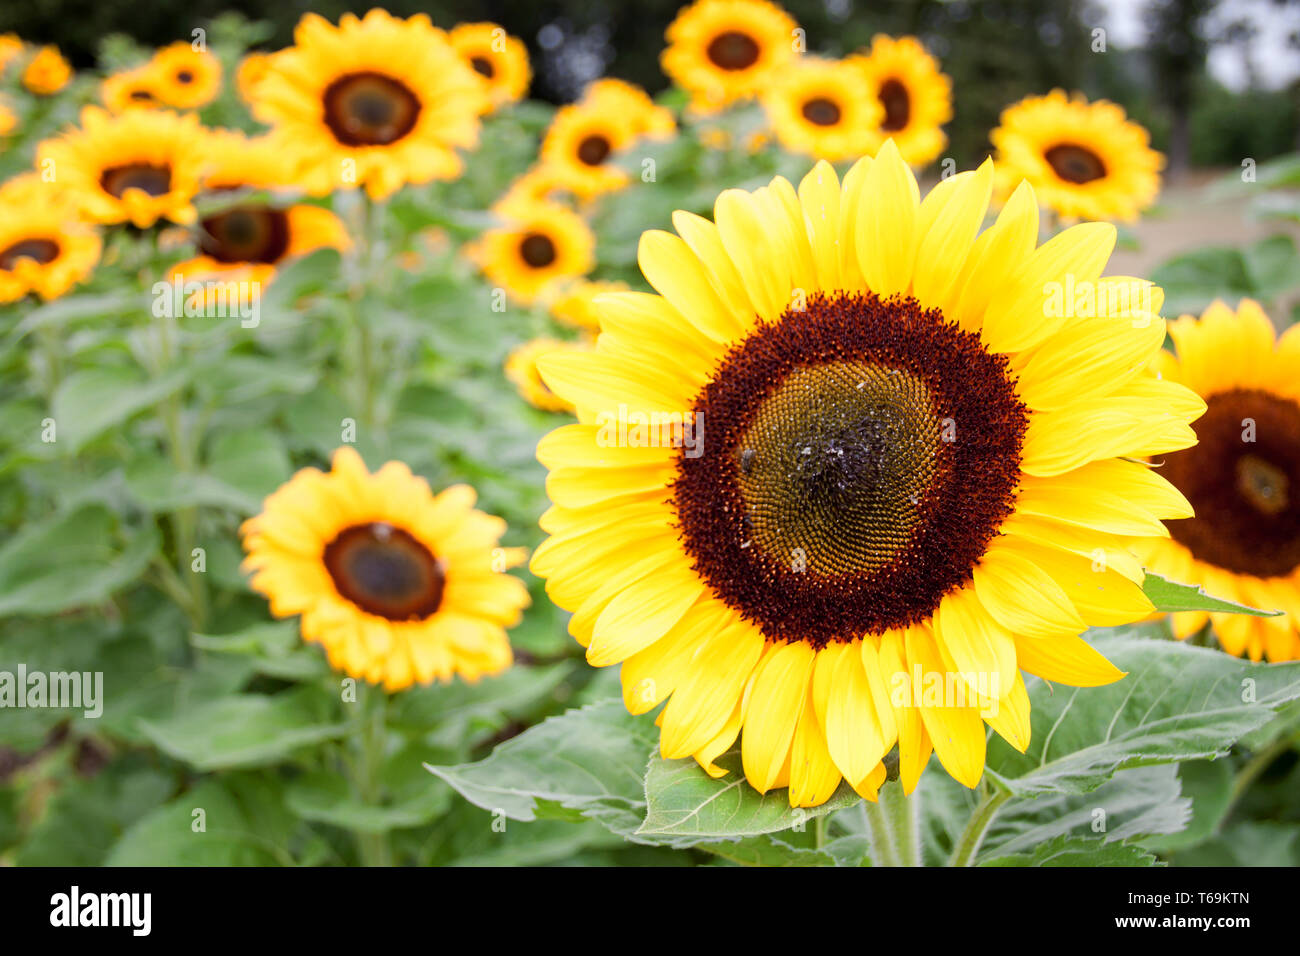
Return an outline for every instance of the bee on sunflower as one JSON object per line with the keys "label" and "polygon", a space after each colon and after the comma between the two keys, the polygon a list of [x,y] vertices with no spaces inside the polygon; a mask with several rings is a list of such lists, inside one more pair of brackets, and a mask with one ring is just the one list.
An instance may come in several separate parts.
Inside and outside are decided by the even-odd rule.
{"label": "bee on sunflower", "polygon": [[531,205],[517,205],[504,212],[507,221],[503,225],[489,230],[467,248],[467,254],[477,263],[491,283],[504,289],[517,301],[528,304],[552,295],[568,281],[585,275],[594,265],[595,238],[590,229],[580,216],[565,207],[550,203],[538,203]]}
{"label": "bee on sunflower", "polygon": [[698,0],[681,10],[666,31],[667,46],[661,55],[661,67],[671,79],[690,94],[692,108],[699,112],[714,112],[736,101],[753,97],[803,50],[797,23],[780,7],[765,0]]}
{"label": "bee on sunflower", "polygon": [[829,61],[806,57],[776,77],[761,98],[777,138],[787,150],[834,162],[874,151],[876,147],[873,131],[881,122],[883,110],[857,67],[849,61]]}
{"label": "bee on sunflower", "polygon": [[463,59],[482,79],[494,109],[519,101],[527,94],[531,78],[531,70],[526,47],[518,38],[511,36],[501,27],[494,23],[460,23],[449,32],[448,39],[452,46]]}
{"label": "bee on sunflower", "polygon": [[345,13],[336,27],[316,14],[306,14],[295,29],[295,45],[276,54],[252,93],[254,116],[273,127],[273,133],[300,149],[306,159],[299,173],[302,184],[316,196],[336,190],[364,187],[372,199],[383,199],[403,185],[456,178],[464,167],[456,150],[472,148],[478,141],[481,115],[491,107],[482,79],[462,60],[442,30],[435,28],[424,13],[403,20],[373,8],[362,19]]}
{"label": "bee on sunflower", "polygon": [[625,704],[635,714],[658,708],[663,757],[693,757],[714,777],[726,772],[713,761],[739,738],[745,777],[761,793],[787,786],[791,806],[821,805],[843,780],[872,800],[887,775],[883,760],[897,743],[904,790],[913,790],[932,751],[953,778],[973,788],[983,775],[987,726],[1023,753],[1030,741],[1029,701],[1021,671],[1077,687],[1110,683],[1123,675],[1079,636],[1087,627],[1143,620],[1153,612],[1130,542],[1167,534],[1160,519],[1191,516],[1186,498],[1142,459],[1188,447],[1204,404],[1191,390],[1146,371],[1166,335],[1154,291],[1118,314],[1096,317],[1048,307],[1043,290],[1070,277],[1107,293],[1118,280],[1100,278],[1116,239],[1110,224],[1075,225],[1038,247],[1038,213],[1031,186],[1023,185],[982,233],[995,172],[991,163],[940,182],[924,199],[897,148],[888,140],[874,159],[861,159],[840,181],[829,163],[818,163],[796,188],[780,177],[758,191],[725,190],[714,206],[715,221],[679,211],[672,219],[679,234],[644,233],[638,263],[656,294],[614,293],[598,297],[602,334],[592,354],[549,354],[538,360],[546,385],[577,408],[578,423],[553,431],[538,444],[553,506],[540,520],[548,535],[531,562],[595,667],[620,663]]}
{"label": "bee on sunflower", "polygon": [[38,168],[50,171],[62,188],[66,189],[86,217],[95,222],[109,224],[129,222],[141,229],[163,219],[187,225],[196,219],[192,200],[198,189],[203,163],[203,130],[196,116],[156,110],[131,110],[115,115],[90,105],[81,111],[81,125],[37,146]]}
{"label": "bee on sunflower", "polygon": [[1054,90],[1046,96],[1027,98],[1003,110],[999,126],[990,135],[999,169],[998,195],[1005,198],[1023,178],[1032,184],[1041,202],[1065,220],[1132,221],[1154,202],[1159,191],[1164,157],[1149,147],[1149,135],[1143,127],[1127,119],[1122,107],[1104,100],[1089,103],[1080,93],[1071,97],[1061,90]]}
{"label": "bee on sunflower", "polygon": [[1185,385],[1204,399],[1208,409],[1197,425],[1198,445],[1152,459],[1160,474],[1183,493],[1195,509],[1195,516],[1168,522],[1169,538],[1152,539],[1141,555],[1153,573],[1203,586],[1219,597],[1259,607],[1277,607],[1287,612],[1275,618],[1188,611],[1171,615],[1175,637],[1186,639],[1210,622],[1222,648],[1230,654],[1277,662],[1300,658],[1300,458],[1300,326],[1275,337],[1274,326],[1257,302],[1243,299],[1235,311],[1217,300],[1199,317],[1184,315],[1168,325],[1177,353],[1159,352],[1156,365],[1163,379]]}
{"label": "bee on sunflower", "polygon": [[99,261],[102,244],[98,231],[82,220],[57,184],[43,182],[37,174],[29,172],[0,185],[0,303],[13,302],[32,292],[44,300],[56,299],[90,276]]}
{"label": "bee on sunflower", "polygon": [[522,581],[503,572],[525,559],[520,549],[498,547],[505,521],[474,509],[475,491],[460,484],[436,494],[401,462],[389,462],[372,475],[352,447],[336,450],[329,472],[305,468],[266,499],[262,512],[244,523],[241,529],[251,587],[269,599],[271,612],[277,618],[300,616],[303,640],[322,645],[332,668],[395,692],[417,683],[446,682],[457,676],[471,682],[509,667],[513,657],[505,629],[517,623],[530,598]]}
{"label": "bee on sunflower", "polygon": [[868,53],[848,58],[864,73],[882,108],[880,121],[873,128],[869,153],[873,155],[886,139],[893,139],[905,161],[915,168],[923,167],[938,158],[947,144],[947,138],[941,127],[952,119],[950,79],[942,73],[938,62],[914,36],[895,38],[877,34]]}
{"label": "bee on sunflower", "polygon": [[166,105],[184,110],[200,108],[215,99],[221,88],[222,69],[219,59],[206,49],[195,49],[191,43],[180,41],[158,50],[144,68],[150,76],[155,94]]}

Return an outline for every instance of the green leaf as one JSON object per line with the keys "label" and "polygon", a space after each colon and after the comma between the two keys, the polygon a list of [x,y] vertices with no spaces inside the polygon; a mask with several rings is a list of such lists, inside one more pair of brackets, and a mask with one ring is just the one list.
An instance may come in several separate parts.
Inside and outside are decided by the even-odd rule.
{"label": "green leaf", "polygon": [[819,850],[810,846],[798,846],[770,834],[765,834],[732,841],[699,844],[699,848],[729,862],[749,866],[778,867],[830,866],[839,865],[836,857],[827,849]]}
{"label": "green leaf", "polygon": [[592,704],[546,720],[498,746],[489,757],[474,764],[425,767],[478,807],[524,823],[541,817],[584,817],[597,820],[616,833],[630,835],[640,826],[645,807],[644,775],[648,755],[657,742],[658,730],[647,716],[631,716],[618,698]]}
{"label": "green leaf", "polygon": [[301,748],[343,736],[348,731],[348,724],[329,718],[319,691],[305,687],[273,696],[254,694],[234,695],[217,699],[187,709],[170,719],[159,721],[141,721],[141,729],[152,742],[166,753],[201,770],[214,770],[275,764]]}
{"label": "green leaf", "polygon": [[1084,793],[1094,790],[1120,770],[1138,766],[1223,756],[1241,736],[1269,721],[1280,706],[1300,696],[1300,662],[1270,665],[1249,663],[1222,653],[1177,642],[1114,636],[1095,639],[1094,647],[1128,675],[1104,688],[1058,688],[1035,678],[1029,684],[1033,736],[1027,753],[1019,754],[999,737],[990,738],[986,769],[990,779],[1015,794]]}
{"label": "green leaf", "polygon": [[19,614],[51,614],[100,602],[138,578],[159,548],[159,534],[152,525],[131,532],[124,545],[116,541],[114,516],[102,505],[88,504],[26,527],[0,546],[0,616]]}
{"label": "green leaf", "polygon": [[1188,825],[1180,831],[1153,836],[1142,841],[1144,846],[1156,852],[1166,853],[1197,844],[1211,836],[1218,828],[1231,804],[1234,770],[1232,762],[1228,759],[1187,761],[1176,766],[1182,790],[1191,804],[1191,815]]}
{"label": "green leaf", "polygon": [[383,833],[397,828],[422,826],[442,814],[451,803],[451,791],[445,786],[431,786],[422,768],[421,755],[427,755],[427,749],[421,746],[411,746],[398,751],[387,760],[381,774],[381,783],[391,799],[381,805],[363,801],[352,791],[346,779],[334,772],[317,772],[304,775],[294,780],[285,793],[287,805],[295,813],[305,819],[369,833]]}
{"label": "green leaf", "polygon": [[722,779],[713,779],[692,759],[666,760],[656,756],[651,759],[645,777],[647,816],[635,834],[641,840],[684,846],[706,841],[733,840],[802,827],[810,820],[856,803],[861,799],[847,784],[843,784],[824,804],[814,808],[790,808],[787,789],[760,794],[745,780],[738,748],[718,759],[716,764],[730,772]]}
{"label": "green leaf", "polygon": [[1027,853],[997,857],[986,861],[980,865],[994,867],[1039,866],[1093,867],[1144,867],[1161,865],[1154,855],[1136,845],[1119,843],[1110,843],[1062,836],[1036,846]]}
{"label": "green leaf", "polygon": [[1146,572],[1142,584],[1143,591],[1159,612],[1203,611],[1244,614],[1265,617],[1279,616],[1285,612],[1279,610],[1262,610],[1212,596],[1206,593],[1202,587],[1171,581],[1157,574]]}
{"label": "green leaf", "polygon": [[178,371],[149,382],[135,369],[107,367],[74,372],[60,384],[52,399],[50,416],[55,420],[58,443],[74,455],[96,437],[168,397],[184,384],[185,376]]}
{"label": "green leaf", "polygon": [[1269,821],[1242,821],[1229,826],[1218,836],[1195,847],[1176,853],[1173,858],[1174,865],[1210,867],[1283,867],[1292,868],[1300,866],[1300,824]]}

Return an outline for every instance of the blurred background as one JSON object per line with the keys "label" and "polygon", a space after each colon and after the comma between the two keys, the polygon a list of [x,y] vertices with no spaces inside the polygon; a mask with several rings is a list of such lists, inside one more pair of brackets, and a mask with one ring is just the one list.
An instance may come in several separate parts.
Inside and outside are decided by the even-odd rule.
{"label": "blurred background", "polygon": [[[1300,0],[791,0],[783,4],[807,32],[807,49],[838,56],[867,45],[876,32],[919,35],[953,79],[955,120],[948,126],[952,155],[962,169],[982,158],[1002,107],[1028,94],[1063,87],[1114,100],[1151,130],[1154,144],[1169,156],[1171,177],[1191,167],[1237,166],[1244,156],[1262,161],[1300,147]],[[619,76],[657,92],[667,85],[658,63],[664,30],[679,9],[677,0],[479,0],[391,0],[383,5],[397,16],[426,10],[437,24],[490,19],[526,41],[536,73],[532,96],[556,103],[574,99],[586,83],[603,75]],[[0,8],[0,33],[15,32],[32,42],[56,43],[78,68],[92,66],[106,36],[125,33],[146,46],[164,45],[223,12],[236,11],[261,23],[265,49],[289,45],[294,24],[309,9],[335,21],[343,11],[365,12],[371,0],[149,0],[143,17],[138,0],[7,0]]]}

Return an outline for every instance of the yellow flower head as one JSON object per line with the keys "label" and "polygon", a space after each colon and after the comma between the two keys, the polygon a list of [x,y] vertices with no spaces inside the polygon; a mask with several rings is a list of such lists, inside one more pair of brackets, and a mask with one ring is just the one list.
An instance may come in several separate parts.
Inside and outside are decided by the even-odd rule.
{"label": "yellow flower head", "polygon": [[[678,235],[653,230],[642,235],[638,263],[656,294],[612,293],[598,299],[602,333],[594,353],[545,355],[538,361],[547,386],[577,409],[578,423],[553,431],[538,444],[553,505],[540,522],[549,535],[531,559],[593,666],[619,665],[626,707],[639,714],[660,706],[661,755],[694,758],[714,777],[726,772],[714,762],[739,739],[745,778],[761,792],[788,786],[791,806],[821,805],[843,779],[871,800],[887,775],[883,760],[897,744],[903,786],[911,792],[932,750],[955,780],[974,788],[983,774],[987,727],[1023,753],[1030,739],[1029,700],[1021,671],[1079,687],[1108,683],[1123,676],[1079,635],[1088,627],[1138,621],[1153,613],[1128,543],[1165,532],[1160,519],[1190,516],[1186,499],[1140,457],[1187,447],[1203,403],[1191,391],[1146,371],[1165,335],[1158,297],[1147,283],[1101,277],[1117,235],[1110,224],[1077,225],[1038,247],[1038,206],[1026,185],[981,233],[995,175],[991,163],[942,181],[922,199],[911,170],[889,140],[874,158],[855,163],[841,182],[832,166],[819,162],[796,187],[780,177],[756,191],[722,191],[710,220],[685,212],[672,217]],[[1048,293],[1068,281],[1073,291],[1093,285],[1100,299],[1133,285],[1134,296],[1112,313],[1061,305]]]}
{"label": "yellow flower head", "polygon": [[436,494],[401,462],[390,462],[371,475],[354,449],[344,447],[335,452],[330,472],[306,468],[266,499],[262,513],[246,521],[241,530],[252,587],[267,597],[274,617],[300,616],[303,639],[322,645],[333,668],[391,691],[459,676],[469,682],[505,669],[513,660],[505,629],[517,623],[530,598],[522,581],[502,572],[523,558],[518,550],[497,547],[505,522],[474,509],[475,491],[461,484]]}
{"label": "yellow flower head", "polygon": [[0,185],[0,303],[13,302],[32,292],[45,300],[57,298],[90,276],[100,258],[101,240],[96,230],[81,220],[57,184],[42,182],[38,175],[30,172]]}
{"label": "yellow flower head", "polygon": [[38,145],[38,166],[52,171],[55,180],[72,195],[89,220],[107,224],[129,222],[142,229],[162,219],[184,224],[194,221],[195,211],[191,202],[198,189],[203,160],[203,131],[196,117],[152,110],[132,110],[115,116],[95,107],[86,107],[81,113],[81,126]]}
{"label": "yellow flower head", "polygon": [[906,36],[896,39],[877,34],[868,54],[850,58],[864,73],[883,109],[879,124],[874,129],[869,152],[873,154],[886,139],[893,139],[905,161],[914,167],[923,167],[939,157],[948,141],[940,127],[952,119],[950,79],[940,71],[938,62],[915,37]]}
{"label": "yellow flower head", "polygon": [[236,72],[236,88],[241,98],[248,103],[254,102],[256,86],[269,72],[275,54],[255,51],[246,54],[241,60]]}
{"label": "yellow flower head", "polygon": [[565,350],[589,350],[590,346],[548,338],[538,338],[513,349],[505,361],[504,369],[507,379],[513,383],[521,396],[532,405],[545,411],[562,412],[573,412],[572,404],[552,393],[541,378],[536,361],[544,355]]}
{"label": "yellow flower head", "polygon": [[569,190],[582,197],[589,197],[621,188],[628,183],[627,174],[612,163],[616,154],[633,142],[637,134],[632,117],[618,104],[607,98],[561,107],[556,113],[542,141],[540,156],[541,163],[562,179]]}
{"label": "yellow flower head", "polygon": [[589,85],[582,100],[589,104],[603,105],[627,117],[636,135],[658,140],[671,138],[676,132],[676,121],[670,109],[657,105],[641,87],[616,78],[603,78]]}
{"label": "yellow flower head", "polygon": [[1184,612],[1171,615],[1175,636],[1185,639],[1210,621],[1222,647],[1230,654],[1281,662],[1300,658],[1300,327],[1293,326],[1276,339],[1272,323],[1255,301],[1243,299],[1235,312],[1221,301],[1211,305],[1199,319],[1185,315],[1168,324],[1178,357],[1161,351],[1155,364],[1163,379],[1183,384],[1205,399],[1207,410],[1196,426],[1197,446],[1152,458],[1162,476],[1178,488],[1195,507],[1195,516],[1168,523],[1170,538],[1152,538],[1142,553],[1150,570],[1176,580],[1199,584],[1216,596],[1261,608],[1285,610],[1284,616],[1272,617]]}
{"label": "yellow flower head", "polygon": [[55,46],[43,46],[25,67],[22,77],[23,85],[30,91],[38,95],[51,95],[63,89],[72,78],[72,69],[70,65]]}
{"label": "yellow flower head", "polygon": [[147,66],[143,66],[117,73],[106,78],[101,84],[100,95],[105,106],[110,112],[119,113],[129,109],[157,109],[164,106],[154,71]]}
{"label": "yellow flower head", "polygon": [[698,0],[681,10],[666,32],[667,47],[661,55],[662,69],[673,81],[691,94],[693,107],[701,111],[714,111],[732,102],[758,94],[803,48],[803,34],[795,22],[782,8],[765,0]]}
{"label": "yellow flower head", "polygon": [[1150,148],[1147,130],[1126,118],[1123,108],[1105,100],[1090,103],[1081,95],[1070,97],[1059,89],[1045,96],[1027,98],[1003,111],[999,127],[990,134],[999,166],[999,196],[1007,196],[1023,178],[1031,183],[1043,204],[1067,219],[1132,221],[1156,200],[1165,157]]}
{"label": "yellow flower head", "polygon": [[0,73],[21,55],[24,49],[24,44],[16,34],[9,33],[0,35]]}
{"label": "yellow flower head", "polygon": [[522,206],[526,207],[542,202],[554,203],[560,201],[561,197],[569,194],[572,177],[552,166],[540,164],[533,167],[514,181],[508,189],[493,206],[493,210],[505,216],[512,209]]}
{"label": "yellow flower head", "polygon": [[552,295],[568,281],[586,274],[594,265],[594,235],[581,217],[564,207],[553,204],[540,203],[530,206],[515,206],[508,211],[506,223],[487,232],[467,250],[492,284],[502,287],[516,300],[526,304]]}
{"label": "yellow flower head", "polygon": [[833,162],[873,152],[876,146],[874,135],[883,115],[883,109],[857,67],[846,61],[830,61],[804,58],[774,79],[762,98],[777,138],[786,149]]}
{"label": "yellow flower head", "polygon": [[593,332],[600,332],[600,311],[596,302],[597,297],[607,293],[629,291],[628,284],[617,281],[580,281],[572,284],[551,304],[552,315],[559,321],[571,326]]}
{"label": "yellow flower head", "polygon": [[443,31],[435,28],[423,13],[402,21],[377,8],[361,19],[345,13],[337,27],[315,14],[306,14],[295,29],[295,46],[276,54],[267,73],[253,91],[253,112],[259,119],[273,125],[286,141],[296,142],[308,158],[301,172],[303,184],[314,194],[364,186],[371,198],[385,198],[404,184],[456,178],[464,167],[456,150],[474,147],[479,136],[480,116],[491,106],[481,79],[458,55]]}
{"label": "yellow flower head", "polygon": [[492,23],[464,23],[456,26],[448,35],[450,43],[460,56],[482,79],[494,108],[518,101],[527,94],[532,75],[526,47],[518,38],[511,36],[501,27]]}
{"label": "yellow flower head", "polygon": [[147,65],[157,94],[165,104],[181,109],[194,109],[210,103],[220,91],[222,70],[219,60],[210,52],[196,49],[188,42],[180,41],[158,50]]}

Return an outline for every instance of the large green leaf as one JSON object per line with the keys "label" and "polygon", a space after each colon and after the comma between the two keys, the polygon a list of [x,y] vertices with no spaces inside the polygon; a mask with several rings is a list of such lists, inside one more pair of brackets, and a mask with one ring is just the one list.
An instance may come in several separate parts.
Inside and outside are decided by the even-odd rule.
{"label": "large green leaf", "polygon": [[1256,616],[1280,616],[1284,611],[1273,609],[1260,609],[1208,595],[1202,587],[1171,581],[1157,574],[1146,572],[1142,584],[1143,591],[1159,612],[1166,613],[1189,611],[1203,611],[1246,614]]}
{"label": "large green leaf", "polygon": [[52,398],[51,415],[56,424],[58,445],[67,449],[69,454],[76,454],[89,442],[104,432],[168,397],[185,383],[185,375],[178,371],[150,381],[137,371],[122,366],[81,370],[74,373],[62,382]]}
{"label": "large green leaf", "polygon": [[1125,678],[1105,687],[1066,689],[1035,679],[1030,682],[1032,737],[1027,753],[1019,754],[997,736],[990,739],[987,766],[988,777],[1015,794],[1084,793],[1095,789],[1122,768],[1222,756],[1244,734],[1266,723],[1280,706],[1300,696],[1300,662],[1273,665],[1253,664],[1224,654],[1178,642],[1111,636],[1096,639],[1093,646],[1128,674]]}
{"label": "large green leaf", "polygon": [[1037,845],[1023,853],[996,857],[985,861],[981,865],[994,867],[1017,866],[1111,867],[1142,867],[1159,865],[1159,861],[1149,852],[1134,844],[1110,843],[1062,836]]}

